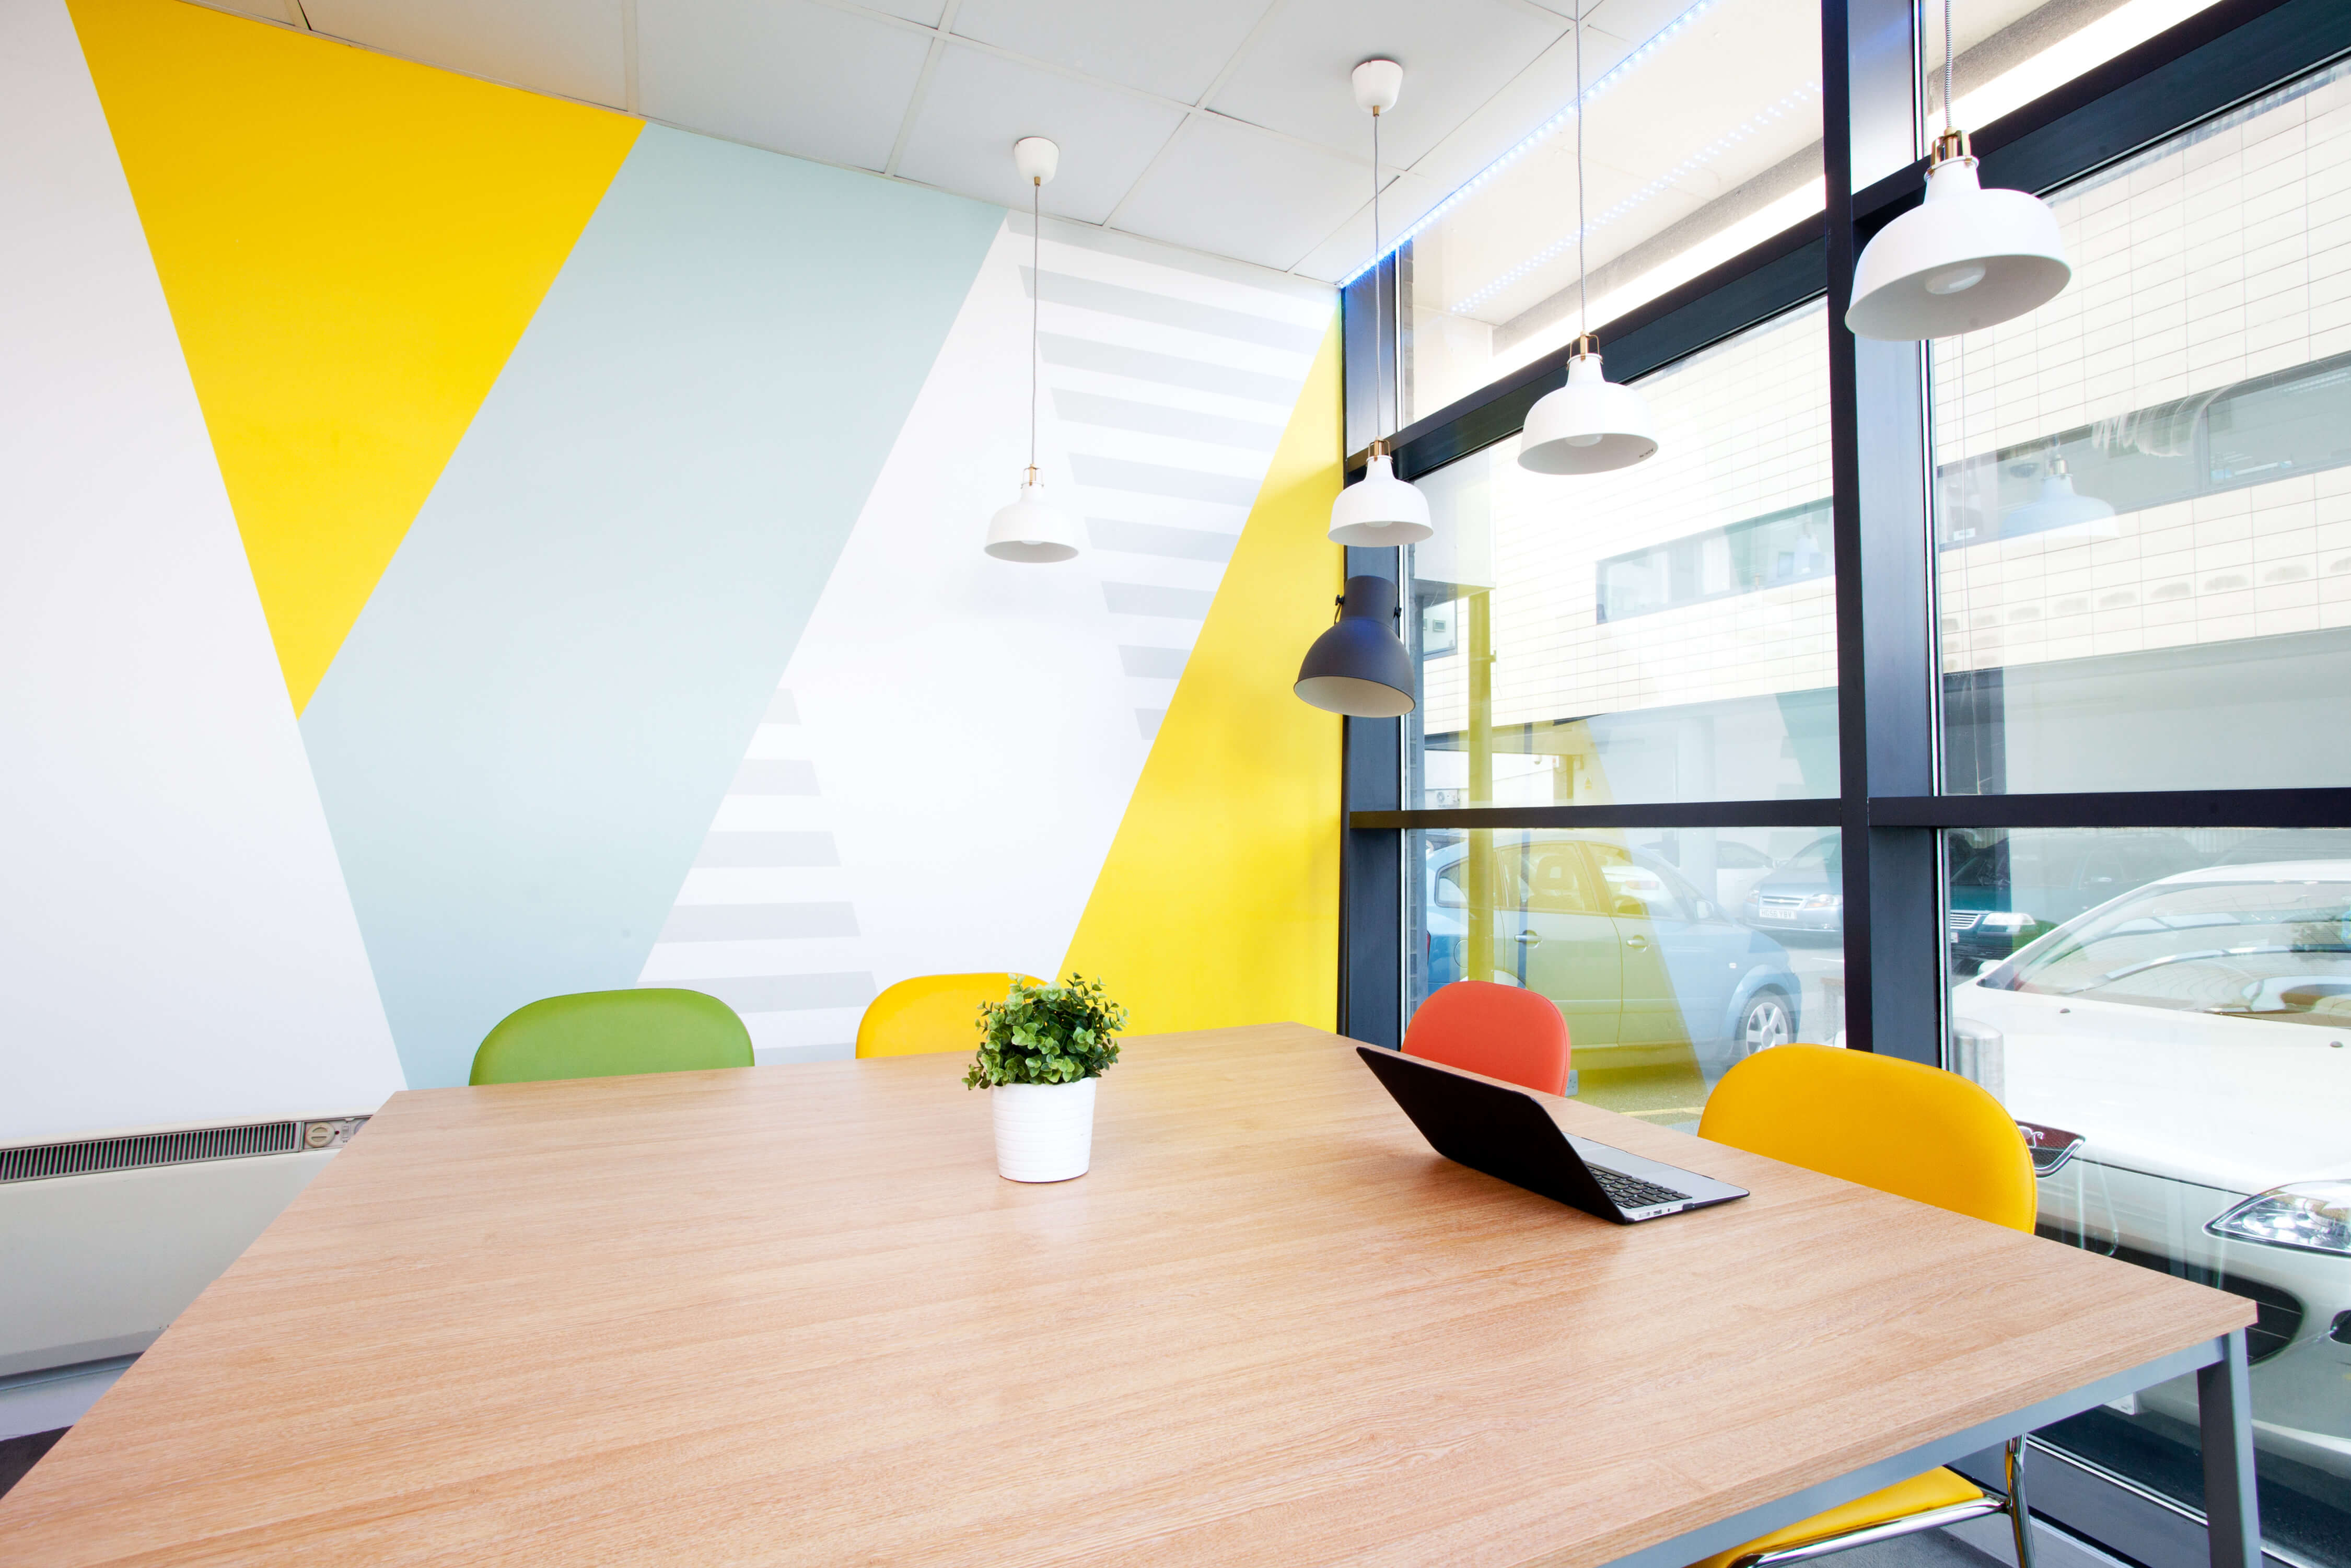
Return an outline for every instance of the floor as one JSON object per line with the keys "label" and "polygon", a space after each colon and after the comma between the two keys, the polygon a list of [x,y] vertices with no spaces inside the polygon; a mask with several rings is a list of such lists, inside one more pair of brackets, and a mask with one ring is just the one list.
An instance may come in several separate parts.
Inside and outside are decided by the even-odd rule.
{"label": "floor", "polygon": [[5,1495],[48,1450],[64,1434],[64,1428],[0,1439],[0,1495]]}
{"label": "floor", "polygon": [[1988,1555],[1946,1531],[1936,1531],[1896,1539],[1837,1553],[1834,1560],[1838,1568],[2006,1568],[2006,1560]]}

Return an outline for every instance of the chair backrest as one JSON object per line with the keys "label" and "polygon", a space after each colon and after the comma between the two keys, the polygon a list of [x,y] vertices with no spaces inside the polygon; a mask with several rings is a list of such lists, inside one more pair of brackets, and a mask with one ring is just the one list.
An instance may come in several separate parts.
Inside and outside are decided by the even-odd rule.
{"label": "chair backrest", "polygon": [[[1004,1001],[1015,975],[1008,972],[981,972],[914,977],[887,987],[869,1004],[859,1024],[854,1054],[860,1058],[976,1051],[981,1040],[977,1011],[980,1003]],[[1020,976],[1029,985],[1044,984],[1032,977]]]}
{"label": "chair backrest", "polygon": [[1564,1095],[1571,1061],[1571,1040],[1567,1024],[1555,1004],[1537,992],[1486,981],[1460,980],[1441,987],[1425,1000],[1410,1020],[1402,1046],[1403,1053],[1513,1082],[1548,1094]]}
{"label": "chair backrest", "polygon": [[1760,1051],[1737,1064],[1718,1083],[1701,1113],[1699,1136],[2027,1232],[2033,1228],[2037,1199],[2032,1162],[2014,1120],[1998,1100],[1977,1084],[1954,1073],[1892,1057],[1813,1045],[1792,1044]]}
{"label": "chair backrest", "polygon": [[528,1004],[496,1024],[476,1051],[469,1080],[473,1085],[753,1066],[755,1054],[747,1030],[730,1007],[712,996],[685,988],[636,988],[557,996]]}

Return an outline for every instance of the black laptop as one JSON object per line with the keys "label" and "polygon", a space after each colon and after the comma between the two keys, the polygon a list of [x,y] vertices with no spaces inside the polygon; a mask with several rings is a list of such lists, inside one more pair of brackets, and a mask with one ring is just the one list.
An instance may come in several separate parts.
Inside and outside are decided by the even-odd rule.
{"label": "black laptop", "polygon": [[1438,1154],[1462,1165],[1613,1222],[1633,1223],[1749,1196],[1745,1189],[1617,1148],[1565,1134],[1541,1103],[1529,1093],[1388,1050],[1358,1046],[1358,1053]]}

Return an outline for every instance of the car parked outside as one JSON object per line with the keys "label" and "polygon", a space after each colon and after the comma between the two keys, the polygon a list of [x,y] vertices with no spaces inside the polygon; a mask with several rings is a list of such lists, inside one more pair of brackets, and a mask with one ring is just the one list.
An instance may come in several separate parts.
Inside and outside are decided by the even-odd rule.
{"label": "car parked outside", "polygon": [[1838,834],[1831,831],[1814,840],[1757,881],[1747,894],[1742,915],[1749,925],[1773,932],[1832,936],[1842,933],[1842,887],[1841,842]]}
{"label": "car parked outside", "polygon": [[[2074,917],[1951,992],[1955,1063],[2000,1096],[2019,1122],[2041,1124],[2041,1228],[2044,1234],[2229,1289],[2255,1300],[2261,1319],[2250,1336],[2256,1443],[2263,1452],[2338,1479],[2351,1478],[2351,859],[2214,866],[2168,876]],[[2139,1393],[2123,1413],[2169,1420],[2191,1441],[2197,1409],[2191,1378]]]}
{"label": "car parked outside", "polygon": [[2179,834],[2158,831],[2050,830],[2013,835],[2003,833],[1970,852],[1956,835],[1948,841],[1954,851],[1949,873],[1948,935],[1955,974],[2002,959],[2056,925],[2127,890],[2202,865],[2208,858]]}
{"label": "car parked outside", "polygon": [[1464,977],[1470,910],[1467,873],[1474,840],[1433,845],[1427,858],[1427,983],[1430,989],[1462,977],[1487,978],[1535,988],[1562,1007],[1579,1063],[1592,1051],[1610,1050],[1620,1065],[1646,1051],[1711,1044],[1715,1072],[1738,1057],[1797,1038],[1802,988],[1780,944],[1739,924],[1659,857],[1600,834],[1557,831],[1495,832],[1489,860],[1493,968],[1487,976]]}

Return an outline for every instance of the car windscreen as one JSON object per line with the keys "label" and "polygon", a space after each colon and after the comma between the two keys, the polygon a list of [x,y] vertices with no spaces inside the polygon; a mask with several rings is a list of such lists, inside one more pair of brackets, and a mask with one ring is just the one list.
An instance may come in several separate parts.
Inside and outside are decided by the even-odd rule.
{"label": "car windscreen", "polygon": [[1780,869],[1778,880],[1794,880],[1789,873],[1805,872],[1837,873],[1841,871],[1841,840],[1834,834],[1816,840],[1795,853]]}
{"label": "car windscreen", "polygon": [[2242,882],[2159,884],[2053,933],[1979,982],[1993,988],[2341,1029],[2351,1025],[2351,883],[2250,880]]}

